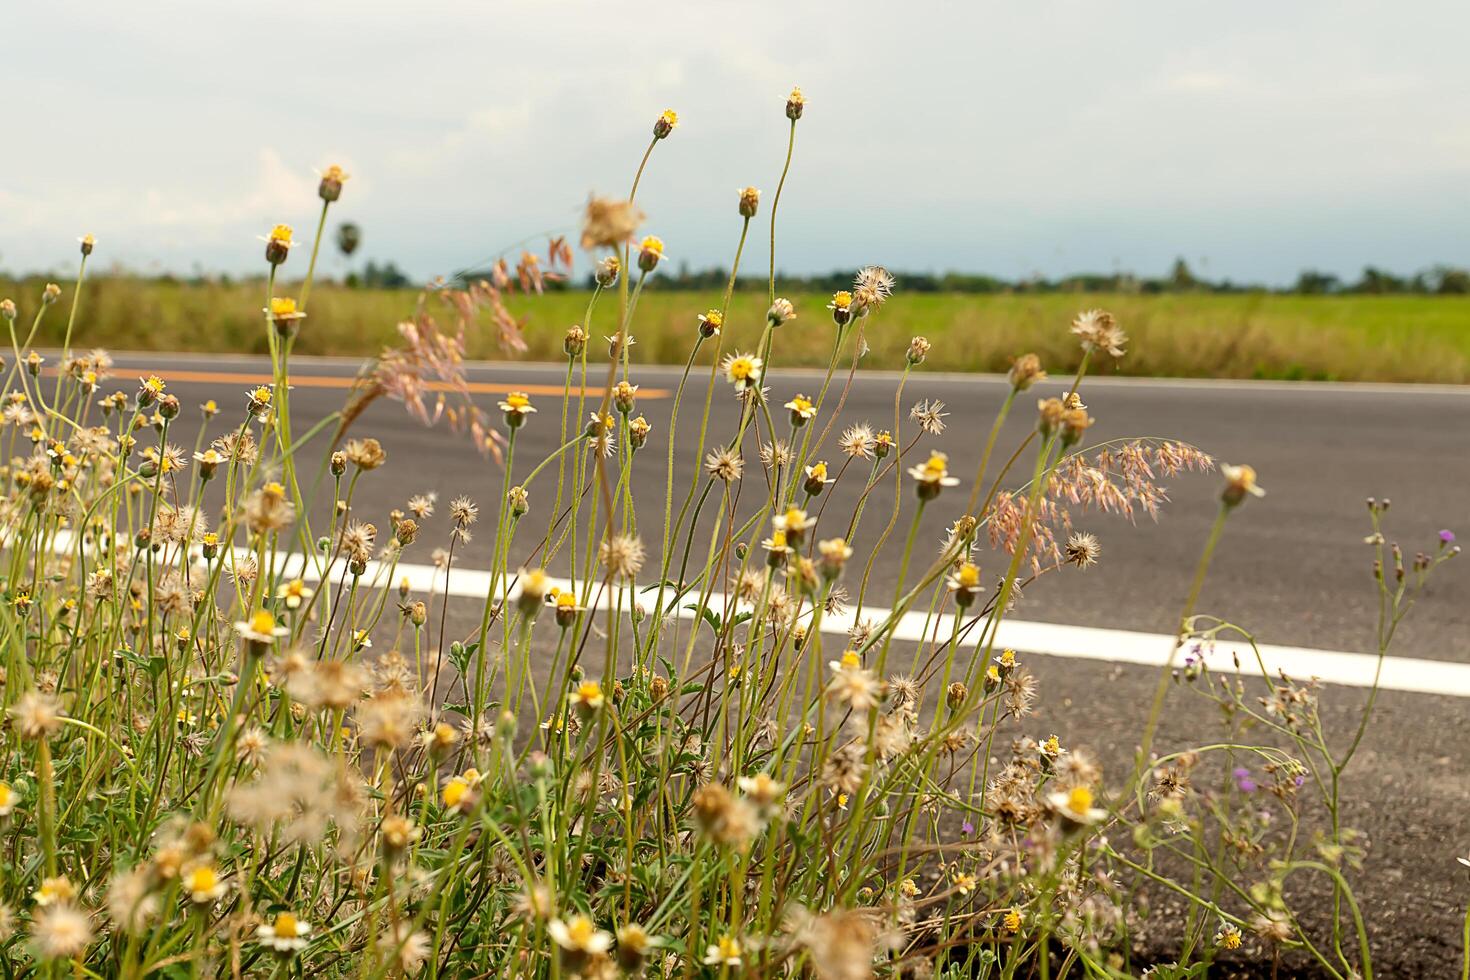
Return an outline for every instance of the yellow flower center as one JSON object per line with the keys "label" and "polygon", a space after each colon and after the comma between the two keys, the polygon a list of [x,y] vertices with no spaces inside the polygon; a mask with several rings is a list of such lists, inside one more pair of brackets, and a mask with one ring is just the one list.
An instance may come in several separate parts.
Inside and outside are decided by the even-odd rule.
{"label": "yellow flower center", "polygon": [[741,955],[741,948],[739,942],[732,936],[725,935],[720,938],[719,945],[720,956],[725,959],[733,959]]}
{"label": "yellow flower center", "polygon": [[972,563],[966,562],[960,567],[958,575],[958,580],[961,585],[967,588],[973,588],[979,585],[980,571],[978,567]]}
{"label": "yellow flower center", "polygon": [[854,650],[849,649],[842,654],[841,663],[844,668],[856,668],[861,666],[861,659],[858,653]]}
{"label": "yellow flower center", "polygon": [[212,414],[218,411],[217,403],[212,398],[204,403],[203,410],[208,413]]}
{"label": "yellow flower center", "polygon": [[992,683],[999,683],[1001,679],[999,669],[993,664],[987,667],[986,674],[987,680]]}
{"label": "yellow flower center", "polygon": [[664,250],[664,244],[660,237],[654,236],[647,236],[641,241],[640,245],[641,251],[649,252],[662,257]]}
{"label": "yellow flower center", "polygon": [[754,364],[747,358],[738,358],[731,363],[729,374],[734,378],[742,381],[748,379],[754,371]]}
{"label": "yellow flower center", "polygon": [[810,410],[813,406],[812,402],[803,395],[797,395],[792,401],[791,406],[795,411],[804,412]]}
{"label": "yellow flower center", "polygon": [[470,787],[467,781],[462,777],[456,776],[445,785],[442,795],[444,804],[448,807],[457,807],[469,791]]}
{"label": "yellow flower center", "polygon": [[1013,667],[1016,661],[1016,652],[1012,649],[1006,649],[1000,656],[1000,662],[1002,666]]}
{"label": "yellow flower center", "polygon": [[266,386],[259,386],[251,391],[250,396],[252,400],[264,404],[268,404],[272,398],[272,389]]}
{"label": "yellow flower center", "polygon": [[661,114],[660,119],[672,128],[678,125],[678,115],[676,111],[672,109],[666,109]]}
{"label": "yellow flower center", "polygon": [[805,523],[806,515],[804,511],[798,508],[790,508],[783,517],[788,528],[799,528]]}
{"label": "yellow flower center", "polygon": [[269,235],[270,240],[283,243],[288,245],[291,243],[293,232],[291,227],[283,224],[279,224],[273,227]]}
{"label": "yellow flower center", "polygon": [[712,309],[707,311],[704,317],[705,322],[710,324],[715,327],[720,327],[723,323],[723,316],[720,311]]}
{"label": "yellow flower center", "polygon": [[270,312],[275,317],[286,317],[297,313],[297,305],[294,299],[287,297],[272,297],[270,304]]}
{"label": "yellow flower center", "polygon": [[848,291],[839,291],[833,294],[832,305],[840,309],[844,309],[850,306],[852,302],[852,294]]}
{"label": "yellow flower center", "polygon": [[1075,813],[1084,814],[1091,809],[1093,802],[1093,794],[1088,788],[1080,786],[1071,790],[1068,796],[1068,808]]}
{"label": "yellow flower center", "polygon": [[[299,927],[298,921],[294,914],[289,912],[282,912],[277,914],[272,927],[273,934],[278,937],[294,938],[298,935]],[[289,228],[286,233],[289,235]]]}
{"label": "yellow flower center", "polygon": [[218,542],[218,535],[212,531],[204,535],[203,542],[206,545],[213,546],[217,546]]}
{"label": "yellow flower center", "polygon": [[1019,912],[1015,910],[1008,910],[1005,914],[1003,921],[1004,928],[1010,932],[1015,932],[1019,930],[1021,925],[1021,916]]}
{"label": "yellow flower center", "polygon": [[825,480],[827,476],[827,467],[825,462],[819,462],[810,467],[809,475],[812,479],[821,480]]}
{"label": "yellow flower center", "polygon": [[327,167],[322,174],[322,178],[326,180],[341,182],[347,179],[347,175],[339,165],[334,164]]}
{"label": "yellow flower center", "polygon": [[519,409],[527,407],[531,404],[529,398],[524,392],[511,392],[506,396],[505,403],[513,409]]}
{"label": "yellow flower center", "polygon": [[0,807],[5,807],[10,806],[14,798],[14,794],[10,785],[0,781]]}
{"label": "yellow flower center", "polygon": [[265,485],[262,492],[266,496],[281,499],[285,497],[286,492],[284,486],[278,482],[272,482]]}
{"label": "yellow flower center", "polygon": [[947,472],[947,455],[940,452],[933,452],[924,465],[924,469],[926,473],[934,477],[943,477]]}
{"label": "yellow flower center", "polygon": [[271,634],[276,627],[276,622],[272,613],[267,610],[260,610],[252,615],[250,622],[251,631],[258,634],[267,635]]}
{"label": "yellow flower center", "polygon": [[559,593],[556,597],[556,605],[559,610],[563,610],[570,611],[575,609],[577,600],[575,594],[569,591]]}
{"label": "yellow flower center", "polygon": [[204,866],[193,870],[189,876],[187,885],[189,890],[195,892],[207,892],[213,890],[218,884],[218,875],[212,867]]}
{"label": "yellow flower center", "polygon": [[1055,754],[1060,751],[1059,739],[1056,734],[1048,737],[1043,746],[1045,752],[1049,754]]}
{"label": "yellow flower center", "polygon": [[580,701],[588,703],[595,703],[601,700],[602,696],[602,691],[598,682],[588,680],[580,683],[577,689],[577,696]]}
{"label": "yellow flower center", "polygon": [[156,375],[152,375],[143,381],[143,387],[150,392],[156,395],[163,392],[166,387],[166,383]]}
{"label": "yellow flower center", "polygon": [[771,542],[772,550],[784,549],[787,545],[787,540],[785,531],[777,530],[772,533]]}
{"label": "yellow flower center", "polygon": [[595,930],[592,922],[584,916],[575,916],[567,925],[568,937],[571,943],[578,948],[585,947],[591,940]]}

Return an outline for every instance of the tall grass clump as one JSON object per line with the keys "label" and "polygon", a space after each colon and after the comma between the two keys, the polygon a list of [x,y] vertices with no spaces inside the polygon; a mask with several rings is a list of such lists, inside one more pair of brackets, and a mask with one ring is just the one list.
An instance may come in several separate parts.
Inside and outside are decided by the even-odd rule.
{"label": "tall grass clump", "polygon": [[[1152,514],[1165,502],[1157,477],[1216,466],[1195,446],[1150,438],[1087,446],[1093,419],[1081,397],[1089,366],[1124,356],[1129,338],[1109,313],[1083,312],[1070,327],[1083,353],[1065,396],[1027,403],[1044,365],[1020,353],[993,421],[949,424],[978,449],[978,469],[957,475],[936,445],[946,413],[928,400],[904,413],[904,396],[931,348],[921,336],[904,346],[889,419],[839,424],[850,388],[897,285],[881,266],[866,267],[823,308],[797,310],[777,293],[777,216],[806,101],[792,91],[785,162],[767,208],[753,186],[736,199],[730,286],[696,318],[664,434],[640,414],[634,336],[641,293],[665,260],[665,243],[643,231],[637,193],[678,119],[662,113],[627,195],[589,201],[581,244],[594,257],[597,287],[564,338],[565,390],[558,404],[511,392],[492,411],[474,402],[461,370],[467,335],[488,326],[513,350],[520,332],[502,299],[571,261],[564,243],[465,289],[431,289],[340,411],[308,424],[292,417],[292,348],[308,320],[316,251],[346,175],[328,169],[305,276],[294,296],[277,290],[281,269],[308,249],[283,225],[267,234],[260,324],[274,380],[203,404],[191,430],[165,377],[115,381],[105,352],[83,352],[82,262],[64,329],[47,318],[62,290],[49,285],[32,312],[2,305],[12,347],[4,387],[5,495],[1,503],[4,736],[0,767],[0,956],[8,973],[59,976],[1039,977],[1200,976],[1219,959],[1312,964],[1328,977],[1372,976],[1371,947],[1351,883],[1356,838],[1341,822],[1341,781],[1368,724],[1371,701],[1354,733],[1324,730],[1314,684],[1208,655],[1222,640],[1257,649],[1246,629],[1195,609],[1211,556],[1235,509],[1262,492],[1250,467],[1223,465],[1221,500],[1151,704],[1140,705],[1137,758],[1109,773],[1087,750],[1026,729],[1039,681],[997,638],[1024,587],[1095,564],[1097,540],[1071,528],[1074,513]],[[367,405],[386,396],[428,422],[447,417],[499,463],[498,487],[468,487],[448,503],[419,494],[388,514],[363,512],[360,484],[394,479],[383,445],[358,431]],[[1453,538],[1407,562],[1379,527],[1387,505],[1371,505],[1380,656]],[[733,280],[758,242],[769,247],[767,308],[748,350],[726,345]],[[821,383],[799,393],[766,387],[795,322],[830,339]],[[469,629],[448,636],[450,589],[473,534],[490,537],[492,557]],[[1226,731],[1186,746],[1158,735],[1170,695],[1215,703]],[[556,451],[530,460],[516,440],[531,425],[556,430]],[[1145,897],[1162,892],[1184,900],[1184,915],[1154,923]],[[672,430],[696,435],[694,479],[681,478]],[[399,569],[424,551],[438,572],[417,591]],[[942,543],[920,538],[920,516],[939,511],[951,528]],[[826,514],[838,481],[862,487],[854,508]],[[1028,437],[1004,446],[1002,421],[1035,412]],[[654,456],[656,487],[631,479],[639,454]],[[985,539],[1004,560],[983,575],[973,559]],[[1303,878],[1331,896],[1303,906]],[[52,365],[32,347],[60,343]]]}

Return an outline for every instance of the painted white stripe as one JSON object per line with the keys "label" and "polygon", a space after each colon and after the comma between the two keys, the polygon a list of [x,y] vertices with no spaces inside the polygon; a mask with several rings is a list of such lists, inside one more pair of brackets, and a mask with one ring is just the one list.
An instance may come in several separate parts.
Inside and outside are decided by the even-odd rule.
{"label": "painted white stripe", "polygon": [[[1064,658],[1160,667],[1168,662],[1175,638],[1165,634],[1007,619],[1002,621],[996,641],[997,650],[1008,647],[1022,652]],[[1331,684],[1365,688],[1372,686],[1379,658],[1362,653],[1276,645],[1258,645],[1261,661],[1272,678],[1282,672],[1299,681],[1314,677]],[[1470,664],[1392,656],[1383,659],[1380,689],[1470,698]],[[412,591],[484,600],[491,586],[491,574],[485,570],[453,568],[446,590],[443,571],[430,565],[399,564],[389,585],[406,576]],[[1221,641],[1205,652],[1205,661],[1214,672],[1234,672],[1237,657],[1243,674],[1258,675],[1260,668],[1248,643]],[[881,623],[888,615],[887,608],[871,606],[822,619],[821,631],[844,635],[861,618]],[[925,612],[909,611],[894,628],[894,639],[916,642],[925,638]],[[372,562],[365,578],[371,581],[387,571]],[[723,608],[727,596],[717,592],[710,599],[711,608]],[[694,618],[694,612],[680,607],[675,613],[681,618]],[[551,579],[559,589],[571,586],[566,579]],[[947,636],[950,620],[946,617],[939,631]],[[929,622],[929,634],[933,636],[934,624]],[[1183,653],[1175,661],[1182,665]]]}

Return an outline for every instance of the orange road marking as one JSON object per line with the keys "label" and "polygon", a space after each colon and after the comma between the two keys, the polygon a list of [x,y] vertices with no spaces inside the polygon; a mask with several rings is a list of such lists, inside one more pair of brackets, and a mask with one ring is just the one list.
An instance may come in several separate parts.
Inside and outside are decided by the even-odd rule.
{"label": "orange road marking", "polygon": [[[261,373],[175,370],[130,369],[145,377],[154,373],[166,382],[256,385],[273,383],[272,375]],[[561,385],[489,382],[467,382],[464,388],[471,393],[498,394],[519,391],[538,396],[561,396],[564,389]],[[293,375],[290,379],[290,386],[339,389],[350,389],[356,382],[357,378],[338,376]],[[670,394],[669,389],[640,387],[637,394],[640,399],[655,400],[667,398]],[[444,382],[425,382],[426,390],[447,392],[461,389]],[[586,389],[585,394],[601,397],[604,388]],[[572,387],[572,392],[577,394],[577,387]],[[53,374],[49,369],[44,373]]]}

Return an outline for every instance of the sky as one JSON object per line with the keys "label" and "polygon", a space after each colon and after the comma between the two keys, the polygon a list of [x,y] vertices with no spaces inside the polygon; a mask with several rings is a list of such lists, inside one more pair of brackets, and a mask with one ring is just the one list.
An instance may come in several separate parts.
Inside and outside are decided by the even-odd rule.
{"label": "sky", "polygon": [[[1079,271],[1163,274],[1178,255],[1205,277],[1286,284],[1307,267],[1351,277],[1368,264],[1399,271],[1470,262],[1470,3],[1454,2],[1095,0],[761,2],[622,5],[521,0],[207,4],[140,0],[124,4],[12,4],[6,12],[4,148],[0,155],[0,270],[71,270],[79,234],[98,236],[97,261],[141,272],[259,272],[260,236],[280,221],[307,235],[316,221],[315,170],[336,162],[353,175],[330,222],[355,221],[364,233],[358,259],[392,260],[418,279],[454,271],[549,231],[573,233],[588,193],[624,195],[660,110],[676,108],[681,124],[654,152],[638,200],[675,263],[728,266],[738,233],[737,188],[757,185],[771,201],[786,146],[785,94],[798,84],[809,98],[780,212],[776,265],[795,274],[881,263],[895,269],[1051,276]],[[766,263],[763,241],[747,261]]]}

